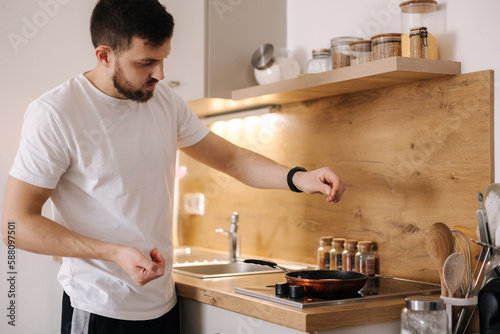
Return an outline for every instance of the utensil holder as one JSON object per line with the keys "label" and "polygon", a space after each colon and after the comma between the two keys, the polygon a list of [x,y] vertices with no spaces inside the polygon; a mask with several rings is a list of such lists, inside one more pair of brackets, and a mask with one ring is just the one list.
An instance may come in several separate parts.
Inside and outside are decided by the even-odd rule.
{"label": "utensil holder", "polygon": [[[453,315],[453,306],[460,307],[460,311],[464,310],[467,307],[472,308],[471,313],[469,314],[464,314],[463,319],[461,323],[462,325],[466,324],[472,317],[476,309],[478,302],[477,295],[469,298],[454,298],[441,296],[441,298],[445,304],[445,309],[448,316],[448,333],[454,333],[454,325],[458,325],[452,323],[454,322]],[[464,331],[465,334],[467,327]]]}

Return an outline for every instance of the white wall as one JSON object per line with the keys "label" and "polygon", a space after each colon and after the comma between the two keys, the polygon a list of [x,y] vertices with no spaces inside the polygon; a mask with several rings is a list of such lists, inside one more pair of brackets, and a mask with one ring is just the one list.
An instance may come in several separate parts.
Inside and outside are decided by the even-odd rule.
{"label": "white wall", "polygon": [[[96,0],[0,0],[0,99],[2,108],[0,112],[0,202],[3,202],[3,189],[16,152],[25,109],[30,102],[45,91],[81,72],[91,69],[95,63],[88,30],[90,14]],[[366,37],[381,32],[398,32],[400,24],[397,10],[392,13],[388,8],[396,8],[399,1],[383,0],[288,0],[288,46],[304,67],[312,48],[328,46],[330,38],[338,36],[365,33]],[[58,333],[59,327],[61,290],[56,281],[56,276],[59,265],[48,257],[19,251],[17,255],[16,318],[16,327],[7,326],[8,289],[7,278],[7,248],[1,243],[0,250],[0,333]],[[498,55],[500,48],[496,43],[500,22],[496,17],[500,11],[500,2],[489,0],[450,0],[440,1],[441,15],[438,35],[443,37],[439,42],[441,59],[461,61],[463,73],[487,69],[499,69]],[[13,43],[8,39],[13,33],[19,44]],[[496,82],[496,91],[500,88]]]}
{"label": "white wall", "polygon": [[[17,149],[24,113],[28,104],[45,91],[94,66],[93,48],[89,36],[89,19],[95,0],[19,0],[15,1],[0,0],[0,99],[1,103],[0,120],[0,201],[3,202],[5,183]],[[51,334],[59,333],[60,323],[60,307],[62,290],[56,280],[59,264],[47,256],[37,255],[21,251],[17,251],[16,320],[16,327],[8,326],[7,309],[10,300],[7,295],[9,288],[7,281],[7,248],[1,242],[0,250],[0,333],[36,333]]]}

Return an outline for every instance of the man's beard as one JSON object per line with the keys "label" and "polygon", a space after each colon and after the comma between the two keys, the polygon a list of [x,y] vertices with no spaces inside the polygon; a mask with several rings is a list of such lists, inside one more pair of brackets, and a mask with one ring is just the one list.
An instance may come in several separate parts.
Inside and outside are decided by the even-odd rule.
{"label": "man's beard", "polygon": [[154,79],[149,80],[146,84],[141,87],[141,89],[133,89],[131,82],[126,79],[124,75],[121,67],[117,61],[115,64],[115,72],[112,79],[114,86],[120,94],[122,94],[125,98],[141,103],[148,101],[153,95],[154,90],[145,90],[145,86],[158,82],[158,80]]}

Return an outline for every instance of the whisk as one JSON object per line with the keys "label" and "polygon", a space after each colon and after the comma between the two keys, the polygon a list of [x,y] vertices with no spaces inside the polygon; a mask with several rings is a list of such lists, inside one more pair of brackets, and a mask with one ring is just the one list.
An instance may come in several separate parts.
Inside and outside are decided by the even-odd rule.
{"label": "whisk", "polygon": [[465,234],[460,231],[456,230],[452,230],[452,234],[454,238],[454,248],[455,252],[463,256],[466,262],[466,273],[463,281],[460,288],[462,295],[465,295],[465,299],[470,295],[473,285],[473,275],[471,255],[471,251],[470,247],[469,240]]}

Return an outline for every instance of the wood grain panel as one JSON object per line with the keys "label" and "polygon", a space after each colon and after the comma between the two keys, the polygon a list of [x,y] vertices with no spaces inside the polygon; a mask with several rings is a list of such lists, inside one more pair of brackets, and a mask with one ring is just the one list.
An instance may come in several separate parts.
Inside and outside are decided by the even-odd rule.
{"label": "wood grain panel", "polygon": [[266,258],[275,258],[315,264],[316,249],[321,235],[377,241],[381,274],[437,282],[439,277],[425,250],[425,236],[433,223],[442,222],[450,226],[458,224],[475,228],[477,224],[475,212],[478,208],[476,193],[484,190],[493,179],[493,71],[483,71],[473,73],[406,84],[388,88],[359,92],[305,102],[283,105],[280,111],[260,118],[258,122],[238,120],[213,125],[213,130],[236,144],[254,150],[290,167],[297,165],[312,169],[326,165],[335,169],[348,185],[344,198],[336,206],[326,203],[323,197],[292,193],[288,191],[251,189],[182,155],[181,164],[188,167],[189,174],[181,182],[181,192],[204,192],[207,200],[205,216],[180,215],[180,239],[183,244],[226,250],[228,237],[213,232],[218,227],[228,228],[232,211],[240,212],[240,228],[243,252]]}

